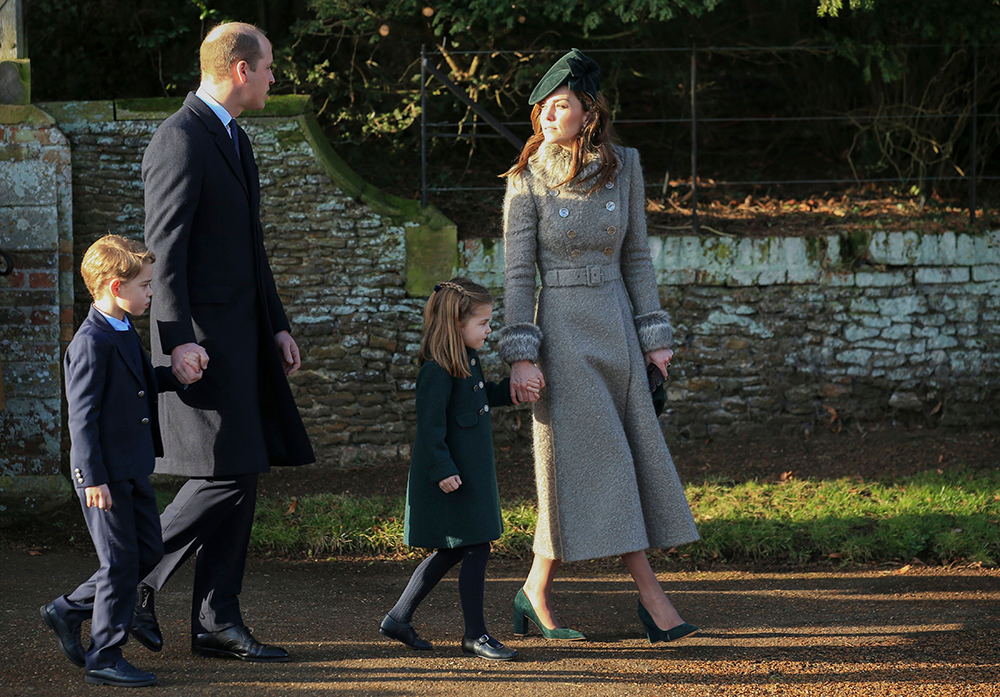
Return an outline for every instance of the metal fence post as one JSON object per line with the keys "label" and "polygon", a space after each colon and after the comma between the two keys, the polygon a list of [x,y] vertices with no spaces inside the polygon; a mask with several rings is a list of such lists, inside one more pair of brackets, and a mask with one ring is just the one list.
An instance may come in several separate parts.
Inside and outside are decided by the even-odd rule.
{"label": "metal fence post", "polygon": [[978,94],[978,51],[977,46],[973,45],[973,95],[972,118],[971,156],[970,189],[970,226],[975,225],[976,210],[977,204],[976,182],[977,176],[977,159],[976,155],[977,145]]}
{"label": "metal fence post", "polygon": [[425,208],[427,204],[426,196],[427,192],[427,160],[426,151],[427,133],[426,126],[427,122],[426,115],[426,49],[425,45],[421,45],[421,83],[420,87],[421,103],[421,191],[420,204],[421,208]]}
{"label": "metal fence post", "polygon": [[696,43],[692,41],[691,58],[691,159],[692,195],[691,199],[692,215],[692,228],[693,234],[698,234],[698,213],[697,209],[698,203],[698,173],[697,138],[697,113],[696,104],[697,76]]}

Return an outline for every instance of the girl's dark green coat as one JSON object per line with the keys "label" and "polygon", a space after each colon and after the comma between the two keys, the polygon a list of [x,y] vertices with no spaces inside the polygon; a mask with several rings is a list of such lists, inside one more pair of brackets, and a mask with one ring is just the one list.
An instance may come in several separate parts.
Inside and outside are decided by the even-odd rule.
{"label": "girl's dark green coat", "polygon": [[[451,548],[497,540],[503,530],[496,478],[490,412],[493,407],[511,405],[509,378],[497,383],[485,381],[478,356],[474,350],[468,349],[470,378],[454,378],[436,362],[429,361],[422,366],[417,377],[415,403],[417,415],[417,431],[412,452],[408,484],[404,539],[407,545],[429,548]],[[457,490],[446,494],[439,488],[439,481],[458,474],[463,482]]]}

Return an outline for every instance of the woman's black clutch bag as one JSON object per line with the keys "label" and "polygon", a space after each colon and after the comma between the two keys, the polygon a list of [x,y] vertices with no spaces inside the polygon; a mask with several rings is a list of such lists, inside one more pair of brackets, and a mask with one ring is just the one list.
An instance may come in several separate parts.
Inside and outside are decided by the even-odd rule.
{"label": "woman's black clutch bag", "polygon": [[647,367],[647,378],[652,397],[655,412],[657,416],[661,415],[665,407],[666,400],[664,387],[665,379],[657,365],[651,362]]}

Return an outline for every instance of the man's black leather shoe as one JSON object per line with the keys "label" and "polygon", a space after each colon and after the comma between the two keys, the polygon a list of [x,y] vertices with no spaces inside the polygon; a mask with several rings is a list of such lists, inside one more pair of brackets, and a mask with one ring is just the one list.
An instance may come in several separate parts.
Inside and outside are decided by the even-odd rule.
{"label": "man's black leather shoe", "polygon": [[434,646],[430,643],[420,639],[411,624],[398,622],[387,614],[380,624],[379,631],[381,634],[401,642],[412,649],[419,650],[431,650]]}
{"label": "man's black leather shoe", "polygon": [[163,645],[162,634],[155,615],[154,598],[154,588],[141,582],[137,588],[131,628],[130,632],[137,641],[151,651],[157,652],[161,650]]}
{"label": "man's black leather shoe", "polygon": [[505,647],[502,643],[486,634],[476,639],[470,639],[463,637],[462,642],[462,649],[464,654],[476,656],[487,659],[505,661],[512,660],[518,656],[518,651]]}
{"label": "man's black leather shoe", "polygon": [[192,652],[197,655],[205,657],[232,658],[252,662],[286,662],[290,659],[287,651],[280,647],[261,643],[252,636],[248,628],[243,625],[237,625],[217,632],[192,635]]}
{"label": "man's black leather shoe", "polygon": [[81,642],[79,625],[75,628],[70,628],[63,618],[59,616],[55,609],[54,604],[50,602],[40,608],[41,617],[47,626],[55,632],[61,649],[66,656],[71,662],[80,667],[85,666],[85,652]]}
{"label": "man's black leather shoe", "polygon": [[86,671],[85,682],[89,684],[125,687],[142,687],[156,684],[157,680],[154,674],[137,669],[122,658],[112,667],[108,667]]}

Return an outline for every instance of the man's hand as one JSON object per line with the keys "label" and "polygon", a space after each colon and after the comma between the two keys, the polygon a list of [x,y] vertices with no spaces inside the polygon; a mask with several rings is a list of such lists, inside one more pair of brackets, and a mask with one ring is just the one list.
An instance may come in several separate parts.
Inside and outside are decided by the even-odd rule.
{"label": "man's hand", "polygon": [[[173,374],[181,383],[186,385],[191,384],[201,378],[201,372],[207,368],[209,361],[208,355],[203,347],[195,343],[186,343],[173,348],[171,352],[171,366]],[[198,367],[192,365],[184,356],[189,353],[194,353],[198,359]]]}
{"label": "man's hand", "polygon": [[112,500],[109,488],[106,483],[98,486],[86,487],[85,489],[86,503],[87,507],[97,507],[105,511],[110,510],[112,504]]}
{"label": "man's hand", "polygon": [[275,341],[284,363],[284,371],[286,376],[290,376],[296,372],[301,366],[301,357],[296,343],[288,331],[284,330],[275,334]]}

